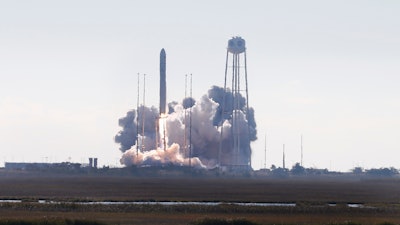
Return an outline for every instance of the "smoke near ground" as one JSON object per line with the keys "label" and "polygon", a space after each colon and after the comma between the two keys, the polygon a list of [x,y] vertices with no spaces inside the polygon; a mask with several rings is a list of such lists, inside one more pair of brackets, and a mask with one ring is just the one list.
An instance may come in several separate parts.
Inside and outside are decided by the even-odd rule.
{"label": "smoke near ground", "polygon": [[137,127],[137,123],[135,122],[136,116],[136,110],[132,110],[127,112],[126,116],[119,119],[119,126],[123,128],[122,129],[114,138],[115,142],[120,144],[120,148],[119,149],[123,152],[130,149],[136,142],[137,138],[137,130],[136,132]]}
{"label": "smoke near ground", "polygon": [[138,137],[140,143],[145,142],[146,146],[153,148],[155,148],[155,141],[156,135],[155,124],[157,120],[158,116],[158,110],[154,107],[149,108],[141,106],[138,111],[140,113],[137,113],[137,110],[132,110],[127,112],[126,116],[119,119],[119,126],[122,127],[122,130],[118,132],[114,139],[116,143],[120,144],[120,151],[124,152],[130,149],[136,144]]}
{"label": "smoke near ground", "polygon": [[[168,115],[162,116],[161,123],[165,123],[166,149],[160,142],[160,135],[156,130],[159,115],[158,110],[154,107],[141,107],[137,110],[128,111],[125,117],[119,119],[119,124],[122,129],[115,137],[115,142],[120,144],[120,149],[123,153],[120,163],[127,166],[134,165],[163,165],[167,164],[182,165],[191,165],[200,168],[213,168],[217,166],[219,155],[221,131],[222,131],[222,145],[220,159],[221,165],[247,165],[250,163],[251,153],[250,142],[257,139],[256,123],[254,117],[254,109],[250,107],[247,113],[246,103],[246,99],[239,94],[240,103],[237,108],[233,108],[233,95],[229,90],[225,91],[222,87],[213,86],[209,91],[198,100],[190,98],[186,98],[180,103],[174,101],[168,104],[169,111]],[[233,152],[232,143],[232,118],[234,112],[238,119],[238,124],[240,132],[240,148],[238,152]],[[192,152],[190,153],[190,143],[192,143]],[[224,105],[224,113],[222,113],[222,105]]]}

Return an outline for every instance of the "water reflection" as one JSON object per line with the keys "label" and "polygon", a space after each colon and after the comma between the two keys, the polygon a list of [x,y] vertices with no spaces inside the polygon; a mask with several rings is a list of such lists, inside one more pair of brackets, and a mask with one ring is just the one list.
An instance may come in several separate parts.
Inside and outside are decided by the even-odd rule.
{"label": "water reflection", "polygon": [[[70,204],[93,205],[160,205],[164,206],[185,205],[212,206],[225,205],[251,206],[266,207],[296,207],[297,203],[287,203],[281,202],[282,203],[271,202],[267,203],[235,202],[197,202],[193,201],[189,202],[184,202],[162,201],[133,201],[129,202],[119,201],[86,201],[82,202],[72,201],[54,201],[41,199],[35,202],[42,204]],[[25,201],[21,199],[0,199],[0,203],[14,203],[33,202],[31,201]],[[363,204],[348,203],[346,204],[341,204],[339,205],[344,205],[351,208],[369,208]],[[333,203],[330,203],[326,205],[331,207],[335,207],[339,204]]]}

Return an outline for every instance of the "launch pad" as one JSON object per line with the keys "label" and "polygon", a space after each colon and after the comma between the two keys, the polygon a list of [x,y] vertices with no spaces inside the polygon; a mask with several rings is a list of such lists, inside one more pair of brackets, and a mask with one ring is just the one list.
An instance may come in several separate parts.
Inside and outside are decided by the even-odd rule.
{"label": "launch pad", "polygon": [[[245,40],[240,37],[234,37],[228,41],[225,68],[224,87],[212,86],[208,93],[197,101],[191,97],[186,97],[186,85],[185,89],[185,97],[181,103],[174,101],[174,107],[169,107],[167,101],[166,56],[165,48],[160,50],[160,62],[159,105],[158,112],[156,107],[146,107],[143,92],[143,104],[140,108],[138,103],[137,111],[129,112],[126,118],[120,118],[120,124],[125,130],[119,132],[115,141],[121,143],[122,158],[121,163],[125,165],[146,166],[172,165],[212,169],[218,168],[222,171],[238,172],[251,171],[251,153],[250,142],[256,140],[256,133],[253,108],[249,108],[248,98],[246,50]],[[192,79],[190,75],[190,84]]]}

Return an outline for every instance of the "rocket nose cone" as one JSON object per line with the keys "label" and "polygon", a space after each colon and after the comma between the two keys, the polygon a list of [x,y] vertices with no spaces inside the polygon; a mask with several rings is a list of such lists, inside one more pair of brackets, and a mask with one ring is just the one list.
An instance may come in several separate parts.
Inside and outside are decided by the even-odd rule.
{"label": "rocket nose cone", "polygon": [[165,55],[166,54],[164,48],[162,48],[160,54],[161,55]]}

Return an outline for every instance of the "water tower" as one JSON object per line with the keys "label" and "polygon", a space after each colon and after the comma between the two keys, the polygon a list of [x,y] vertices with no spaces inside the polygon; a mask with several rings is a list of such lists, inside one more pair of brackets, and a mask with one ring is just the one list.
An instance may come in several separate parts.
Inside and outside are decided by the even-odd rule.
{"label": "water tower", "polygon": [[[251,163],[250,132],[250,128],[247,122],[249,109],[248,98],[246,47],[245,40],[240,37],[233,37],[228,42],[226,55],[224,91],[230,95],[224,97],[222,105],[222,118],[229,120],[231,124],[230,135],[230,143],[226,143],[222,144],[222,138],[223,136],[221,128],[221,137],[219,153],[219,165],[235,169],[240,168],[247,169],[251,168]],[[226,152],[227,147],[229,150]]]}

